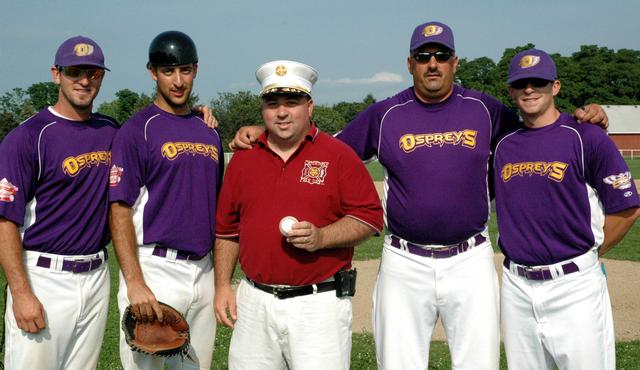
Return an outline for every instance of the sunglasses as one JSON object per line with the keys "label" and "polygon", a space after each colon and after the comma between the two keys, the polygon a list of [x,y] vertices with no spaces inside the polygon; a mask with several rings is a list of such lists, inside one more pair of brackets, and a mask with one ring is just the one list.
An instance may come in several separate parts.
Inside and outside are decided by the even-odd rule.
{"label": "sunglasses", "polygon": [[547,80],[536,78],[526,78],[528,79],[523,79],[517,80],[511,83],[510,86],[515,89],[525,89],[530,83],[532,87],[536,88],[540,88],[545,87],[552,82]]}
{"label": "sunglasses", "polygon": [[426,51],[415,53],[412,58],[418,62],[429,62],[432,56],[436,59],[437,62],[446,62],[452,57],[453,53],[450,51],[445,51],[439,50],[434,52],[426,52]]}
{"label": "sunglasses", "polygon": [[58,71],[59,71],[66,77],[75,79],[80,78],[84,76],[91,80],[97,80],[101,78],[105,73],[104,69],[98,68],[83,68],[71,66],[69,67],[65,67],[57,66]]}

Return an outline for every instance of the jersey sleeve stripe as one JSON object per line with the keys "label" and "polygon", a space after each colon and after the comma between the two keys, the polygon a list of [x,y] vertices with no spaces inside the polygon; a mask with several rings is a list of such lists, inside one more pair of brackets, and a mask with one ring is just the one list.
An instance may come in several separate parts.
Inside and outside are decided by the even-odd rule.
{"label": "jersey sleeve stripe", "polygon": [[144,129],[144,135],[145,143],[147,140],[147,128],[151,120],[152,120],[160,115],[161,114],[156,114],[148,119],[145,124]]}
{"label": "jersey sleeve stripe", "polygon": [[576,135],[578,138],[580,144],[581,154],[581,164],[582,176],[584,179],[585,174],[584,173],[585,169],[584,162],[584,148],[582,139],[578,131],[575,129],[566,125],[560,125],[560,127],[566,128],[573,131]]}
{"label": "jersey sleeve stripe", "polygon": [[410,103],[412,103],[415,101],[412,99],[402,103],[391,106],[383,115],[381,120],[380,121],[379,136],[378,141],[378,151],[377,156],[379,160],[380,157],[380,152],[381,148],[382,136],[383,125],[386,117],[390,111],[398,107],[401,107]]}
{"label": "jersey sleeve stripe", "polygon": [[38,137],[37,147],[38,153],[38,173],[37,180],[39,180],[41,175],[42,168],[41,147],[41,142],[42,136],[45,130],[50,126],[56,123],[56,121],[53,121],[44,126],[41,130]]}

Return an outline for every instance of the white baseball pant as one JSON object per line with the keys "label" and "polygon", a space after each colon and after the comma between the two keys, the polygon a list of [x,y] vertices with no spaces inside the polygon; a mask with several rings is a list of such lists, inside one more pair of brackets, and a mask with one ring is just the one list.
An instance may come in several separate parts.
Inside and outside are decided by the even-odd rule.
{"label": "white baseball pant", "polygon": [[550,267],[557,277],[552,280],[542,281],[529,280],[518,275],[506,268],[503,270],[502,291],[502,319],[505,348],[509,369],[544,369],[579,370],[611,370],[615,369],[615,343],[611,305],[605,277],[598,261],[596,249],[572,260],[580,268],[579,272],[558,276],[556,267],[568,262],[564,261]]}
{"label": "white baseball pant", "polygon": [[[152,356],[132,351],[125,339],[124,333],[120,329],[120,357],[124,369],[163,369],[165,364],[171,369],[196,369],[209,370],[211,366],[216,329],[216,324],[213,307],[214,287],[214,274],[211,253],[200,260],[194,261],[180,260],[175,258],[175,250],[168,249],[167,257],[152,256],[153,246],[139,246],[138,251],[139,260],[145,282],[154,294],[157,300],[169,304],[184,315],[190,327],[191,347],[189,353],[193,360],[179,356],[166,357]],[[124,311],[129,304],[127,293],[126,284],[120,272],[118,296],[118,304],[121,318]]]}
{"label": "white baseball pant", "polygon": [[273,295],[255,288],[244,278],[238,287],[237,298],[238,318],[235,324],[229,350],[229,370],[237,369],[248,370],[256,369],[265,370],[295,369],[314,370],[349,370],[352,339],[352,305],[350,297],[336,297],[336,291],[330,291],[285,299],[278,299]]}
{"label": "white baseball pant", "polygon": [[452,369],[499,369],[499,295],[497,275],[490,240],[453,257],[438,259],[414,255],[390,245],[388,235],[384,244],[381,261],[373,297],[373,313],[372,317],[378,367],[382,370],[428,369],[430,340],[437,320],[441,316],[451,354]]}
{"label": "white baseball pant", "polygon": [[[45,329],[35,334],[27,333],[18,328],[13,311],[13,299],[9,290],[7,294],[5,318],[5,351],[4,364],[6,369],[71,370],[96,369],[106,325],[110,285],[109,270],[103,252],[85,256],[69,256],[55,255],[30,251],[24,251],[24,259],[27,276],[33,292],[45,309]],[[96,270],[80,273],[75,273],[61,270],[62,260],[85,260],[99,258],[104,261]],[[35,266],[41,255],[51,259],[51,267],[47,268]]]}

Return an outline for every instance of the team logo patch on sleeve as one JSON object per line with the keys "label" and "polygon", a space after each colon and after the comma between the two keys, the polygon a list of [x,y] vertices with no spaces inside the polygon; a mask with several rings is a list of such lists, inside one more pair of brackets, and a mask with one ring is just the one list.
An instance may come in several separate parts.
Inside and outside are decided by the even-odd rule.
{"label": "team logo patch on sleeve", "polygon": [[112,187],[118,186],[118,185],[121,180],[121,179],[123,172],[123,168],[118,166],[114,164],[111,169],[110,171],[109,182],[109,186]]}
{"label": "team logo patch on sleeve", "polygon": [[305,160],[305,164],[301,175],[300,182],[312,184],[323,185],[327,173],[327,169],[329,164],[328,162],[323,162],[317,161]]}
{"label": "team logo patch on sleeve", "polygon": [[631,188],[632,175],[630,171],[614,175],[610,175],[603,179],[603,182],[611,186],[615,189],[623,190]]}
{"label": "team logo patch on sleeve", "polygon": [[0,201],[3,202],[13,202],[16,194],[18,191],[20,189],[11,183],[5,178],[3,178],[0,182]]}

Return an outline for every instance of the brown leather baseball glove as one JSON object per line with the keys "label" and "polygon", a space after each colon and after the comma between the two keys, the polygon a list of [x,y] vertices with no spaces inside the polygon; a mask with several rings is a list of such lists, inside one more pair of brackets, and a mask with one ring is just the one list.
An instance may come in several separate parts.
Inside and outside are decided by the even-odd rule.
{"label": "brown leather baseball glove", "polygon": [[167,357],[177,355],[188,356],[189,345],[190,341],[189,326],[183,315],[172,307],[159,301],[164,317],[162,324],[157,320],[150,322],[143,322],[137,321],[131,310],[131,306],[127,307],[123,315],[122,322],[122,329],[125,334],[125,338],[132,350],[148,354]]}

